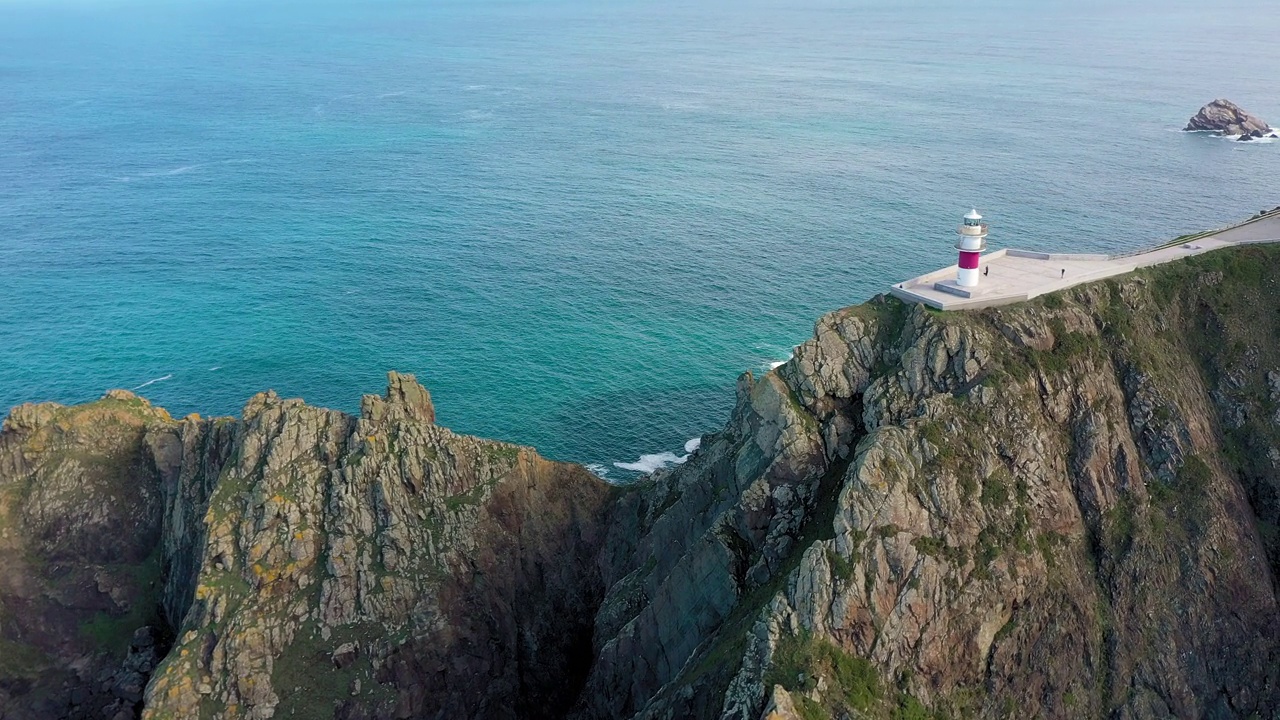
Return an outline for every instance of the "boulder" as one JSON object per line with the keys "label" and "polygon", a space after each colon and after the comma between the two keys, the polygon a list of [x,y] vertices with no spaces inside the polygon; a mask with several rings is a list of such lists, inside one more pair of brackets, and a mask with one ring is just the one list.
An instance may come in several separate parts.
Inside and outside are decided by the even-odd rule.
{"label": "boulder", "polygon": [[1202,107],[1196,115],[1191,118],[1184,131],[1208,131],[1226,135],[1239,135],[1241,140],[1262,137],[1273,132],[1272,128],[1263,120],[1249,113],[1235,104],[1225,99],[1217,99]]}

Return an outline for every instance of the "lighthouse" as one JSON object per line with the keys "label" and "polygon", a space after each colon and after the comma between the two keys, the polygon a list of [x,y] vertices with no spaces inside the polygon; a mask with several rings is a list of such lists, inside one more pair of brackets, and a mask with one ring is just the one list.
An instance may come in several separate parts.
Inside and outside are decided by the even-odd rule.
{"label": "lighthouse", "polygon": [[980,277],[979,268],[980,255],[986,248],[986,239],[989,227],[982,220],[982,216],[973,208],[964,218],[957,231],[960,237],[956,244],[959,254],[957,285],[964,287],[974,287],[978,285]]}

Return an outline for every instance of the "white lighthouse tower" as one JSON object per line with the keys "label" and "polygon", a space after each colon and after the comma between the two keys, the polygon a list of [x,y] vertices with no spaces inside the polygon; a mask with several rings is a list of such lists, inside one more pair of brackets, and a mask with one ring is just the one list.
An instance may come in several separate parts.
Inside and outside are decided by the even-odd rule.
{"label": "white lighthouse tower", "polygon": [[982,216],[973,208],[964,218],[957,231],[960,237],[956,244],[959,254],[957,285],[964,287],[974,287],[978,285],[980,277],[979,268],[980,255],[986,248],[986,239],[988,232],[988,225],[982,222]]}

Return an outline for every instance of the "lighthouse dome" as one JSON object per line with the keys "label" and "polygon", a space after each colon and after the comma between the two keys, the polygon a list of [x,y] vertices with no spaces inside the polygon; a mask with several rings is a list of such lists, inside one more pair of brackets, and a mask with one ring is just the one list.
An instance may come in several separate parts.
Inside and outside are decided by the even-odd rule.
{"label": "lighthouse dome", "polygon": [[975,209],[971,209],[964,217],[965,220],[981,220],[982,216]]}

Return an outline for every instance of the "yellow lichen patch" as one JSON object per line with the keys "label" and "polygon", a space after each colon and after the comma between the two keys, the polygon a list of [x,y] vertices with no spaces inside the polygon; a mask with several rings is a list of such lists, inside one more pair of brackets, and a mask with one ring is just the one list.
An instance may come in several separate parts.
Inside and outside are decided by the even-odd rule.
{"label": "yellow lichen patch", "polygon": [[257,564],[268,555],[272,547],[269,541],[265,540],[254,544],[250,547],[248,554],[250,562]]}
{"label": "yellow lichen patch", "polygon": [[281,577],[281,572],[278,568],[272,567],[265,567],[260,564],[253,565],[253,571],[260,581],[262,585],[273,583]]}

